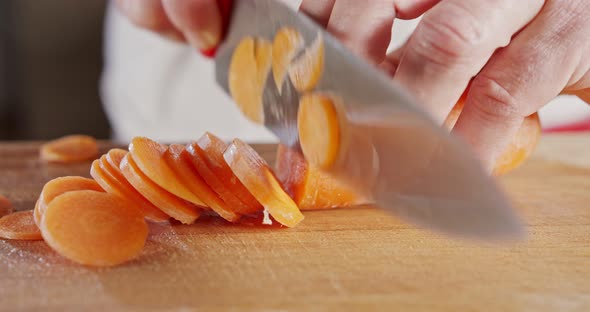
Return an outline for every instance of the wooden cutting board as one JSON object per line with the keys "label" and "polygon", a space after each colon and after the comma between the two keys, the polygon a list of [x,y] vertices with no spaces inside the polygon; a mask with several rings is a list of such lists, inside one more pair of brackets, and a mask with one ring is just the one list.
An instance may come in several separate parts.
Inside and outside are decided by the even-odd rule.
{"label": "wooden cutting board", "polygon": [[[154,227],[144,252],[139,259],[123,266],[106,269],[87,268],[73,264],[56,255],[42,242],[22,242],[0,241],[0,310],[69,310],[82,311],[143,310],[187,311],[192,310],[330,310],[473,311],[590,311],[590,135],[553,135],[544,137],[533,158],[523,167],[501,179],[527,224],[530,235],[527,241],[511,245],[493,246],[451,240],[415,228],[375,208],[367,207],[305,213],[306,218],[300,226],[292,229],[251,225],[231,225],[217,218],[202,219],[192,226]],[[38,144],[33,143],[0,144],[0,194],[5,194],[21,209],[31,209],[43,183],[57,176],[70,175],[88,175],[89,163],[73,166],[43,165],[37,161]],[[258,150],[269,160],[273,158],[275,146],[257,146]]]}

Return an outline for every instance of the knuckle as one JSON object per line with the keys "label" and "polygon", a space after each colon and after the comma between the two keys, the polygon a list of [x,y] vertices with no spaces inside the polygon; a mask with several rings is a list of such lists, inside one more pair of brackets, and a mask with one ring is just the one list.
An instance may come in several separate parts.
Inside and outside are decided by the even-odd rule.
{"label": "knuckle", "polygon": [[425,16],[419,30],[416,32],[420,37],[415,41],[420,43],[415,46],[415,52],[423,58],[432,62],[443,64],[454,64],[468,61],[470,55],[473,55],[474,50],[485,40],[486,34],[485,24],[480,22],[473,14],[459,4],[451,4],[454,2],[448,2],[448,5],[435,14]]}
{"label": "knuckle", "polygon": [[474,95],[472,104],[482,119],[491,121],[498,120],[503,120],[521,115],[517,98],[510,88],[499,80],[488,75],[479,75],[473,80],[470,93]]}

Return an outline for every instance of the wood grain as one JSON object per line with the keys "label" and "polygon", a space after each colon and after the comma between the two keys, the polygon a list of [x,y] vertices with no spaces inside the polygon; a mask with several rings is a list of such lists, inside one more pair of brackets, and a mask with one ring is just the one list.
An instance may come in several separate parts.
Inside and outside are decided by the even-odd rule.
{"label": "wood grain", "polygon": [[[300,226],[292,229],[243,224],[229,224],[219,218],[204,218],[190,226],[153,226],[146,249],[139,259],[123,266],[107,269],[87,268],[72,264],[56,255],[42,242],[22,242],[0,241],[0,310],[88,311],[143,310],[187,311],[191,310],[302,311],[332,310],[469,311],[590,311],[590,135],[564,136],[544,136],[534,156],[526,165],[501,179],[502,184],[512,197],[528,226],[529,237],[527,241],[509,245],[478,245],[471,242],[455,241],[417,229],[371,207],[365,207],[305,213],[306,218]],[[72,166],[45,165],[37,161],[38,143],[0,144],[0,192],[14,201],[17,209],[31,209],[43,183],[54,177],[73,174],[88,176],[89,163]],[[266,159],[272,160],[275,146],[256,146]],[[103,151],[111,145],[104,143]]]}

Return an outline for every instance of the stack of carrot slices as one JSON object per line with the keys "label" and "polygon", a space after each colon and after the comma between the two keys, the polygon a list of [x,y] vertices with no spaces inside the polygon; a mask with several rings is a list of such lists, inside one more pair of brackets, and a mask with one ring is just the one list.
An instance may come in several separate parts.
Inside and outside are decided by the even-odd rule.
{"label": "stack of carrot slices", "polygon": [[[59,254],[79,264],[94,266],[113,266],[132,260],[140,254],[147,239],[149,222],[167,222],[175,220],[183,224],[192,224],[204,213],[215,214],[230,222],[239,222],[243,216],[252,216],[264,213],[284,226],[293,227],[305,219],[298,206],[284,189],[266,162],[247,144],[237,139],[228,144],[211,133],[205,133],[201,138],[186,145],[175,144],[165,145],[144,137],[136,137],[130,142],[128,150],[117,148],[111,149],[93,161],[89,169],[91,178],[72,176],[59,177],[47,182],[41,191],[33,210],[13,213],[8,209],[10,202],[0,196],[0,210],[7,214],[0,219],[0,237],[6,239],[43,240]],[[64,151],[58,143],[52,142],[53,149]],[[77,155],[84,154],[83,147],[74,149]],[[64,154],[61,163],[69,162],[71,158]],[[71,141],[61,141],[67,143],[69,150]]]}

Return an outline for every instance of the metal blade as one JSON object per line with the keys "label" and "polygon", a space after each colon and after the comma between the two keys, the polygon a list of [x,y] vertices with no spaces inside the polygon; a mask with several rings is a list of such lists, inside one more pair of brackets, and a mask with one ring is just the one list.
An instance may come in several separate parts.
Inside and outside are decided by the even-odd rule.
{"label": "metal blade", "polygon": [[[246,36],[262,37],[272,41],[276,32],[284,26],[293,27],[301,33],[307,46],[320,34],[323,38],[325,51],[324,72],[315,90],[335,93],[342,99],[351,141],[341,153],[344,157],[331,170],[332,174],[371,194],[379,206],[408,221],[427,228],[458,236],[482,239],[501,239],[522,237],[523,229],[506,196],[492,178],[486,175],[465,144],[435,124],[408,94],[383,73],[355,56],[330,35],[304,15],[298,14],[278,1],[266,0],[243,0],[236,1],[227,36],[216,57],[216,78],[220,86],[229,94],[228,81],[228,69],[234,48]],[[274,86],[271,74],[264,95],[265,126],[275,133],[283,144],[298,148],[297,125],[298,93],[289,85],[280,93]]]}

